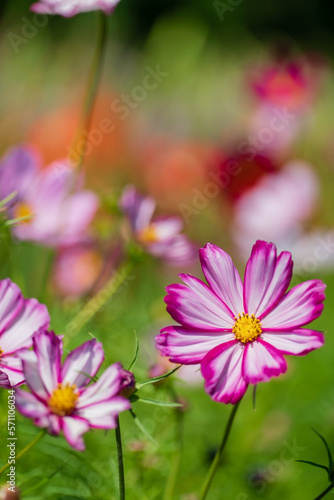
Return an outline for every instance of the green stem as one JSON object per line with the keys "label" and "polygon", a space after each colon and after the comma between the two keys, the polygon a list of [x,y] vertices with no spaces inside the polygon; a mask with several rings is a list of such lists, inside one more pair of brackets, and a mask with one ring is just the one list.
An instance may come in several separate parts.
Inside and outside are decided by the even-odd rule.
{"label": "green stem", "polygon": [[334,485],[332,484],[318,496],[314,499],[317,500],[319,500],[326,496],[334,487]]}
{"label": "green stem", "polygon": [[[22,450],[16,455],[15,460],[16,461],[18,460],[30,450],[33,446],[37,444],[44,435],[46,432],[46,430],[43,430]],[[10,467],[10,465],[8,462],[7,464],[3,466],[0,470],[0,475]]]}
{"label": "green stem", "polygon": [[78,154],[74,160],[77,166],[77,169],[80,170],[83,164],[88,137],[88,133],[90,128],[94,106],[102,72],[103,61],[106,45],[108,26],[108,17],[102,12],[98,14],[100,19],[99,34],[97,44],[91,68],[87,85],[87,89],[79,129],[74,144],[74,151]]}
{"label": "green stem", "polygon": [[127,262],[120,266],[118,270],[116,270],[108,281],[94,297],[88,301],[71,322],[67,326],[65,330],[65,336],[72,337],[79,332],[82,327],[96,314],[117,291],[126,280],[128,278],[133,266],[132,262]]}
{"label": "green stem", "polygon": [[226,427],[220,446],[215,456],[208,473],[202,488],[199,500],[205,500],[206,498],[217,470],[219,463],[228,440],[234,420],[236,414],[241,401],[241,400],[234,405],[232,410],[228,421]]}
{"label": "green stem", "polygon": [[119,418],[117,418],[117,426],[115,430],[116,443],[117,449],[118,472],[119,486],[119,499],[121,500],[125,500],[125,490],[124,469],[123,458],[122,445],[121,432]]}

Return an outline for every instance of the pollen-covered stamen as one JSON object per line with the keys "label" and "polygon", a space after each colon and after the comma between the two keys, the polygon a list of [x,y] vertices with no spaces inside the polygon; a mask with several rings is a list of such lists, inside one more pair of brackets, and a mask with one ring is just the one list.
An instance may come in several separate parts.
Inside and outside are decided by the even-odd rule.
{"label": "pollen-covered stamen", "polygon": [[15,218],[26,218],[19,223],[24,224],[25,224],[29,222],[31,217],[33,216],[33,210],[30,204],[25,202],[18,202],[14,210]]}
{"label": "pollen-covered stamen", "polygon": [[1,357],[4,352],[1,348],[0,346],[0,359]]}
{"label": "pollen-covered stamen", "polygon": [[156,228],[154,224],[149,225],[138,232],[137,237],[140,242],[144,244],[147,243],[153,243],[158,241],[158,234]]}
{"label": "pollen-covered stamen", "polygon": [[79,397],[79,393],[77,392],[77,388],[75,384],[71,385],[68,384],[64,385],[60,383],[57,388],[53,392],[48,402],[48,406],[53,413],[59,416],[67,416],[72,414],[74,410],[77,401]]}
{"label": "pollen-covered stamen", "polygon": [[233,331],[236,339],[242,341],[240,342],[246,343],[250,342],[254,340],[262,333],[261,324],[259,320],[253,314],[251,315],[243,313],[241,316],[239,313],[238,317],[239,318],[235,317],[235,323],[232,331]]}

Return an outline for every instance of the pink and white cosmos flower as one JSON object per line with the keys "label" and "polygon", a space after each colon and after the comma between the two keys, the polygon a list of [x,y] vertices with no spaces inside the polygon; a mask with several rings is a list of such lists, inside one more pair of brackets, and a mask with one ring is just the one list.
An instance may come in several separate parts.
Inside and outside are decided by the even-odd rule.
{"label": "pink and white cosmos flower", "polygon": [[91,191],[80,189],[77,185],[75,169],[68,161],[57,161],[42,169],[41,160],[38,153],[33,149],[26,147],[18,147],[11,150],[5,157],[0,165],[0,198],[3,198],[16,191],[17,195],[11,204],[9,214],[11,218],[29,217],[13,228],[14,235],[21,240],[29,240],[49,246],[68,245],[87,240],[87,230],[98,208],[98,197]]}
{"label": "pink and white cosmos flower", "polygon": [[209,243],[200,250],[201,265],[208,285],[191,275],[179,274],[185,284],[174,284],[167,287],[168,294],[165,299],[167,310],[178,325],[165,327],[156,339],[158,348],[163,356],[169,356],[172,362],[186,364],[200,364],[206,391],[216,401],[235,404],[243,397],[248,385],[268,380],[285,372],[288,366],[283,355],[303,355],[322,346],[324,342],[323,334],[315,330],[301,328],[322,314],[325,284],[319,280],[310,280],[296,286],[287,292],[291,280],[293,263],[289,252],[283,252],[277,256],[275,244],[257,240],[246,266],[244,284],[229,255],[217,246]]}
{"label": "pink and white cosmos flower", "polygon": [[35,299],[25,299],[22,294],[18,286],[9,279],[0,281],[0,387],[5,388],[15,387],[25,382],[20,358],[18,357],[20,350],[31,347],[33,335],[41,328],[48,328],[50,321],[50,317],[47,309],[45,305],[41,304]]}
{"label": "pink and white cosmos flower", "polygon": [[156,207],[156,202],[151,196],[142,196],[133,186],[129,186],[124,189],[120,202],[120,207],[127,216],[132,230],[138,243],[143,247],[145,251],[153,256],[161,259],[170,265],[187,265],[191,263],[196,259],[197,249],[196,245],[189,241],[186,235],[181,234],[184,225],[182,219],[176,216],[153,217]]}
{"label": "pink and white cosmos flower", "polygon": [[61,364],[62,348],[62,340],[52,332],[41,330],[33,338],[33,351],[26,351],[21,353],[22,364],[27,386],[32,392],[25,391],[20,389],[16,391],[16,402],[18,410],[26,417],[34,419],[35,425],[47,429],[50,434],[58,435],[62,429],[68,443],[74,448],[81,451],[85,448],[82,437],[90,428],[103,429],[115,428],[117,424],[117,418],[120,412],[130,409],[130,404],[128,400],[118,394],[121,388],[122,380],[122,366],[117,363],[109,366],[95,384],[88,385],[96,374],[104,359],[103,345],[94,339],[84,343],[69,354],[63,364]]}
{"label": "pink and white cosmos flower", "polygon": [[80,13],[97,10],[102,10],[106,14],[111,14],[119,2],[121,0],[42,0],[31,5],[31,10],[36,13],[43,14],[57,14],[67,18],[72,17]]}

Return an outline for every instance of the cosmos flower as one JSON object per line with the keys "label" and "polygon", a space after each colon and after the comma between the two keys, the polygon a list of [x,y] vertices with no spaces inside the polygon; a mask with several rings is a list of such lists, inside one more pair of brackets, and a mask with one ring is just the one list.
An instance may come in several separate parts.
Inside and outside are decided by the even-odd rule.
{"label": "cosmos flower", "polygon": [[27,386],[32,391],[16,390],[16,402],[18,410],[26,417],[34,419],[35,425],[46,429],[50,434],[58,435],[62,429],[68,443],[74,448],[81,451],[85,448],[82,437],[90,428],[105,429],[116,428],[118,413],[130,409],[130,404],[128,400],[118,395],[122,381],[122,366],[117,363],[108,367],[98,380],[92,384],[89,384],[97,372],[104,359],[102,344],[93,339],[84,343],[69,354],[63,364],[61,364],[62,346],[62,340],[52,332],[41,330],[33,337],[33,351],[26,351],[21,353],[22,364]]}
{"label": "cosmos flower", "polygon": [[66,17],[72,17],[79,13],[97,10],[102,10],[106,14],[111,14],[120,0],[42,0],[31,5],[31,10],[36,13],[43,14],[57,14]]}
{"label": "cosmos flower", "polygon": [[5,388],[13,387],[22,384],[24,380],[20,358],[18,356],[20,350],[31,347],[33,334],[41,328],[48,328],[50,321],[50,317],[45,305],[41,304],[35,299],[25,299],[22,294],[18,286],[9,279],[0,281],[0,387]]}
{"label": "cosmos flower", "polygon": [[166,300],[168,313],[181,325],[167,326],[156,339],[158,348],[163,356],[168,356],[172,362],[186,364],[200,364],[206,391],[216,401],[235,404],[241,399],[249,385],[268,380],[285,372],[288,366],[283,355],[303,355],[322,346],[324,342],[323,334],[315,330],[302,328],[322,314],[325,284],[319,280],[311,280],[300,284],[287,292],[291,280],[293,263],[289,252],[283,252],[277,256],[275,244],[257,240],[246,267],[243,283],[229,255],[217,246],[209,243],[199,252],[202,268],[208,285],[191,275],[179,274],[185,284],[168,285]]}
{"label": "cosmos flower", "polygon": [[14,227],[13,231],[16,237],[21,240],[30,240],[49,246],[74,244],[87,238],[87,229],[95,214],[98,207],[98,198],[93,192],[80,189],[76,186],[76,176],[75,169],[65,160],[52,163],[46,168],[42,170],[39,156],[34,150],[24,147],[18,147],[11,150],[5,157],[0,165],[0,198],[4,198],[16,190],[18,194],[10,206],[9,214],[11,218],[28,217],[23,221]]}
{"label": "cosmos flower", "polygon": [[185,265],[189,264],[195,260],[197,251],[196,247],[185,235],[180,233],[183,229],[183,222],[181,218],[176,216],[152,217],[156,207],[156,201],[151,196],[142,196],[133,186],[129,186],[124,189],[120,202],[120,207],[129,220],[131,228],[138,243],[143,247],[145,251],[155,257],[160,258],[168,264],[173,265]]}

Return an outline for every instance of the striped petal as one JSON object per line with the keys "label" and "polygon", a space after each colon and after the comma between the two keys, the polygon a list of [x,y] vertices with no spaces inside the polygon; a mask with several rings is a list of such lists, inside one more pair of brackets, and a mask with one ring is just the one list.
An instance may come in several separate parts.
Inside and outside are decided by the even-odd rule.
{"label": "striped petal", "polygon": [[203,360],[201,364],[201,368],[202,374],[205,379],[205,388],[212,399],[219,402],[236,404],[242,398],[247,388],[247,384],[242,375],[242,363],[244,348],[239,342],[232,341],[218,346],[209,352]]}

